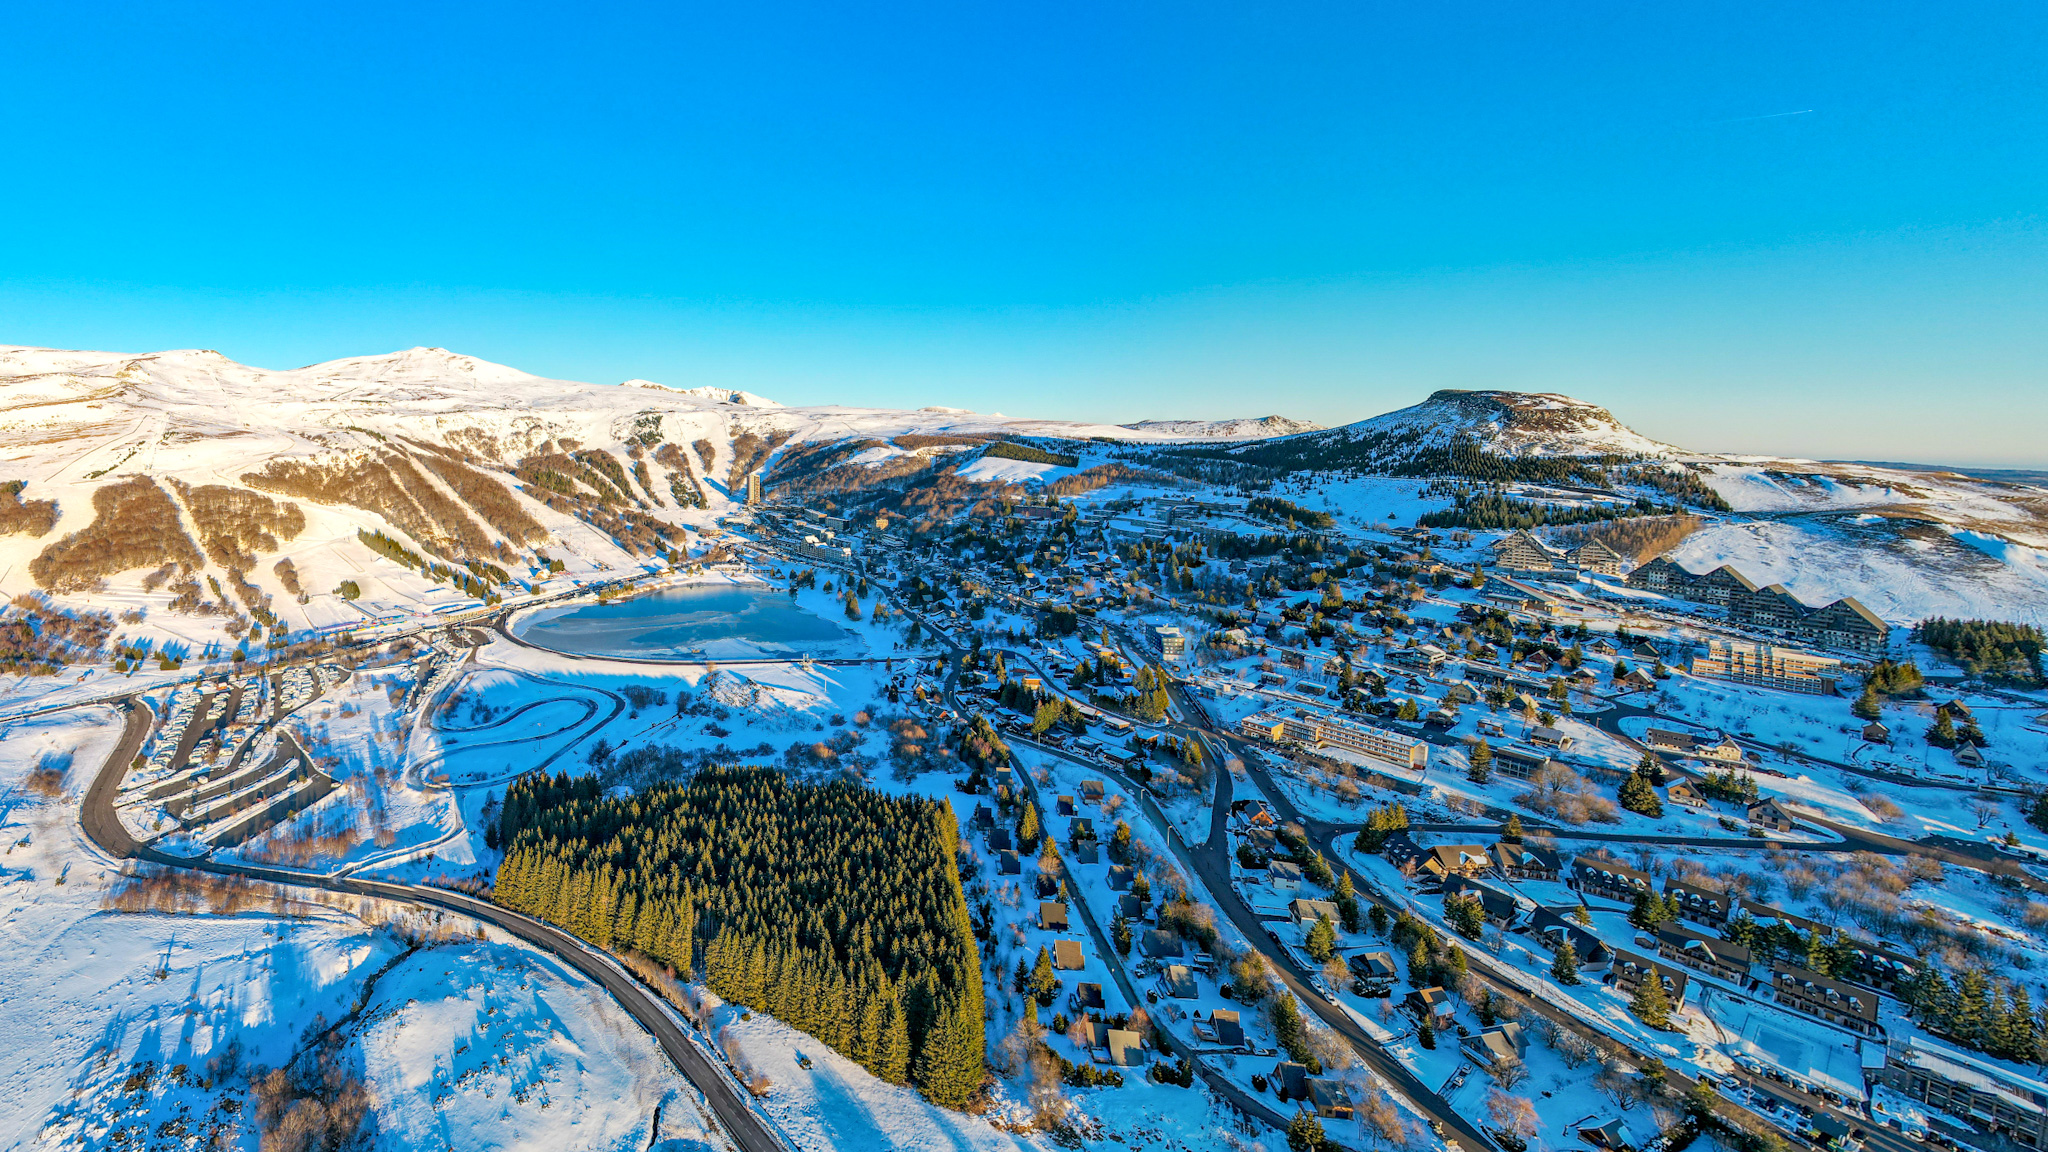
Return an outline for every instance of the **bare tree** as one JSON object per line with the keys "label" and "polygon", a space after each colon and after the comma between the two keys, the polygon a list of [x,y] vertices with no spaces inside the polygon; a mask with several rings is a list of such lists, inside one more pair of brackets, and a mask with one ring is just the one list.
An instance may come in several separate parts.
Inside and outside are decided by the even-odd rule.
{"label": "bare tree", "polygon": [[1496,1089],[1489,1091],[1486,1103],[1488,1117],[1495,1130],[1525,1140],[1539,1130],[1539,1121],[1532,1101]]}
{"label": "bare tree", "polygon": [[1614,1103],[1619,1110],[1627,1111],[1633,1107],[1638,1095],[1638,1087],[1634,1079],[1616,1063],[1607,1063],[1593,1079],[1594,1088]]}
{"label": "bare tree", "polygon": [[1986,800],[1977,800],[1970,805],[1970,810],[1976,820],[1976,827],[1980,829],[1985,827],[1999,816],[2002,810],[1999,804]]}
{"label": "bare tree", "polygon": [[1389,1098],[1375,1092],[1357,1109],[1356,1118],[1359,1134],[1376,1149],[1386,1145],[1400,1145],[1405,1143],[1408,1135],[1399,1111]]}
{"label": "bare tree", "polygon": [[1524,1063],[1517,1058],[1504,1058],[1494,1061],[1485,1070],[1500,1090],[1511,1091],[1525,1081],[1528,1077],[1528,1072]]}

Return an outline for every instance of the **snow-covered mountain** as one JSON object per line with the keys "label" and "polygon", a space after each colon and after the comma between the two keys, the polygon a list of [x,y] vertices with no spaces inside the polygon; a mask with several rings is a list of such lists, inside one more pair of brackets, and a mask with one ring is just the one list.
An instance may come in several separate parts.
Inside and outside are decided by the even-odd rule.
{"label": "snow-covered mountain", "polygon": [[1322,430],[1321,425],[1274,415],[1259,418],[1244,418],[1210,421],[1182,420],[1151,420],[1122,425],[1125,429],[1190,439],[1230,441],[1256,440]]}
{"label": "snow-covered mountain", "polygon": [[1332,442],[1397,444],[1404,448],[1443,448],[1461,438],[1492,454],[1507,456],[1588,456],[1607,455],[1665,457],[1681,454],[1679,449],[1635,433],[1604,408],[1557,393],[1527,393],[1497,390],[1472,391],[1446,389],[1433,393],[1421,403],[1333,429],[1320,435]]}

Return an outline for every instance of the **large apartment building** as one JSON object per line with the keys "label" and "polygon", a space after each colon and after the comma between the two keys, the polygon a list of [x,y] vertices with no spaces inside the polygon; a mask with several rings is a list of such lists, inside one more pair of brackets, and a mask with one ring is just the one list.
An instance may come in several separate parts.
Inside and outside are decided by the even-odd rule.
{"label": "large apartment building", "polygon": [[1964,1120],[1964,1129],[1990,1128],[2024,1148],[2048,1149],[2048,1086],[2036,1079],[2007,1070],[1995,1063],[1935,1045],[1916,1035],[1888,1047],[1881,1080],[1907,1097]]}
{"label": "large apartment building", "polygon": [[1760,644],[1714,640],[1709,642],[1707,655],[1693,658],[1692,672],[1695,676],[1708,677],[1781,690],[1813,694],[1834,695],[1841,673],[1841,661],[1812,653]]}
{"label": "large apartment building", "polygon": [[1781,583],[1760,587],[1728,564],[1697,575],[1661,556],[1636,569],[1626,580],[1631,586],[1725,608],[1730,623],[1789,636],[1833,648],[1877,655],[1886,649],[1890,627],[1853,598],[1844,598],[1811,607],[1791,594]]}
{"label": "large apartment building", "polygon": [[1239,722],[1240,734],[1269,741],[1291,740],[1313,748],[1336,747],[1367,757],[1419,770],[1427,766],[1428,744],[1416,738],[1367,725],[1344,717],[1298,710],[1294,716],[1278,716],[1272,713],[1256,713]]}

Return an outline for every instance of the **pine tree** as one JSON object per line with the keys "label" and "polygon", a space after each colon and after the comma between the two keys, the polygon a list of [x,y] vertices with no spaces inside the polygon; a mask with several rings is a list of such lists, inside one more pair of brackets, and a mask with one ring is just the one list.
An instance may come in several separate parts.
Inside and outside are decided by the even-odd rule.
{"label": "pine tree", "polygon": [[1623,782],[1619,790],[1619,803],[1624,809],[1653,818],[1660,818],[1663,814],[1663,805],[1649,781],[1638,772],[1632,772]]}
{"label": "pine tree", "polygon": [[1982,1046],[1991,1022],[1992,1012],[1989,980],[1982,971],[1973,969],[1964,972],[1958,984],[1955,1010],[1949,1025],[1951,1033],[1959,1040],[1974,1046]]}
{"label": "pine tree", "polygon": [[1470,781],[1481,784],[1487,783],[1490,778],[1493,753],[1486,740],[1480,739],[1473,747],[1469,755],[1467,775]]}
{"label": "pine tree", "polygon": [[1308,934],[1305,947],[1310,957],[1319,963],[1327,962],[1335,953],[1336,935],[1334,926],[1327,916],[1320,916]]}
{"label": "pine tree", "polygon": [[1878,721],[1882,715],[1882,704],[1874,685],[1866,683],[1860,696],[1852,705],[1852,714],[1867,721]]}
{"label": "pine tree", "polygon": [[942,996],[917,1057],[915,1076],[917,1084],[928,1098],[943,1107],[963,1110],[980,1090],[985,1074],[983,1069],[984,1041],[980,1013],[968,1015],[952,996]]}
{"label": "pine tree", "polygon": [[1306,1111],[1298,1111],[1289,1122],[1286,1133],[1289,1152],[1321,1152],[1326,1147],[1327,1139],[1324,1129],[1315,1115]]}
{"label": "pine tree", "polygon": [[1523,842],[1525,834],[1523,826],[1518,814],[1511,813],[1502,830],[1501,839],[1505,843],[1519,844]]}
{"label": "pine tree", "polygon": [[1436,1048],[1436,1035],[1435,1030],[1426,1013],[1417,1031],[1417,1039],[1423,1049],[1432,1050]]}
{"label": "pine tree", "polygon": [[1578,958],[1574,946],[1568,938],[1559,943],[1551,970],[1552,975],[1561,985],[1576,985],[1582,982],[1578,967]]}
{"label": "pine tree", "polygon": [[1644,1023],[1657,1028],[1668,1027],[1671,1004],[1660,975],[1652,969],[1639,983],[1631,1003],[1631,1009]]}
{"label": "pine tree", "polygon": [[1957,734],[1948,712],[1944,709],[1937,712],[1937,718],[1926,734],[1926,740],[1932,746],[1952,750],[1957,744]]}

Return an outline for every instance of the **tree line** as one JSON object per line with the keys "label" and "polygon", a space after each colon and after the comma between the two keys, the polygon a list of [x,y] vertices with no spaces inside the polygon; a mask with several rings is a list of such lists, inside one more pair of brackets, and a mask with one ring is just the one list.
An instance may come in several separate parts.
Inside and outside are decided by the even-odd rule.
{"label": "tree line", "polygon": [[914,1084],[942,1106],[961,1108],[980,1090],[983,1074],[983,1005],[979,958],[954,858],[959,833],[949,806],[929,799],[893,797],[847,782],[807,786],[760,768],[708,767],[685,785],[660,784],[629,797],[606,797],[596,778],[528,776],[509,787],[496,833],[506,852],[493,889],[494,901],[566,928],[600,947],[641,952],[678,972],[698,972],[718,995],[783,1019],[890,1082]]}

